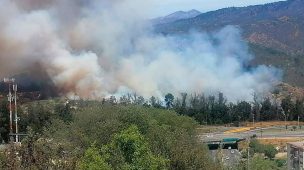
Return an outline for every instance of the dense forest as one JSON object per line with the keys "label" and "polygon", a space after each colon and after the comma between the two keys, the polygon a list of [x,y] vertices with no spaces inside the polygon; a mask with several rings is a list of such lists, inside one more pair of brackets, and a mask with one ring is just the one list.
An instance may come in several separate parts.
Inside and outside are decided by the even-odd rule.
{"label": "dense forest", "polygon": [[138,106],[111,105],[107,103],[78,101],[63,104],[55,101],[32,102],[23,107],[26,111],[22,118],[23,119],[21,129],[27,131],[27,136],[23,138],[21,146],[12,145],[0,154],[0,165],[1,169],[111,169],[201,169],[219,169],[220,165],[215,164],[208,156],[207,147],[197,140],[195,128],[198,124],[192,119],[186,116],[181,116],[172,111],[163,109],[149,108]]}
{"label": "dense forest", "polygon": [[[242,122],[262,121],[287,120],[287,121],[298,120],[302,121],[304,117],[304,99],[299,99],[295,100],[288,96],[279,100],[274,97],[270,98],[258,99],[255,94],[252,102],[245,101],[241,101],[233,103],[226,100],[223,93],[208,96],[203,94],[200,95],[183,93],[179,96],[174,96],[169,93],[162,99],[153,96],[147,100],[146,98],[133,94],[122,95],[118,100],[114,95],[101,101],[86,101],[82,100],[72,101],[49,100],[24,104],[18,109],[20,113],[20,120],[19,131],[26,132],[29,125],[34,130],[40,132],[46,124],[45,122],[48,122],[52,120],[54,116],[49,115],[55,115],[66,122],[72,120],[73,115],[72,112],[76,108],[81,108],[87,106],[78,106],[87,103],[94,103],[98,106],[103,106],[107,105],[112,106],[135,106],[147,108],[156,108],[162,110],[171,110],[180,115],[192,117],[194,119],[201,125],[219,125],[240,126]],[[4,100],[0,104],[0,128],[1,138],[4,142],[8,142],[9,124],[8,126],[9,119],[8,102]]]}
{"label": "dense forest", "polygon": [[239,101],[235,103],[227,102],[227,101],[222,93],[219,93],[218,96],[191,95],[187,98],[187,94],[182,94],[181,99],[172,100],[172,96],[168,93],[167,97],[171,98],[170,100],[166,99],[166,106],[174,109],[178,113],[182,115],[187,115],[194,118],[202,124],[231,124],[235,126],[240,126],[240,122],[256,121],[254,122],[261,121],[288,120],[292,121],[293,120],[303,119],[304,117],[303,111],[304,111],[304,99],[299,99],[293,100],[290,96],[280,99],[275,98],[277,97],[267,97],[262,99],[258,99],[257,95],[253,95],[253,102],[243,101]]}
{"label": "dense forest", "polygon": [[[20,132],[28,134],[22,137],[22,145],[10,145],[0,153],[0,169],[154,169],[223,169],[222,161],[213,162],[209,155],[207,147],[199,140],[196,129],[200,124],[219,124],[243,121],[250,121],[252,113],[260,116],[255,119],[266,120],[281,119],[280,114],[287,113],[289,119],[294,119],[297,115],[297,110],[302,109],[301,101],[292,102],[291,98],[287,98],[282,101],[282,110],[278,109],[270,99],[266,99],[261,102],[251,103],[243,101],[233,104],[226,101],[222,92],[218,96],[188,95],[184,93],[180,99],[168,93],[163,100],[153,97],[147,101],[143,97],[132,94],[123,96],[118,100],[113,96],[101,101],[69,100],[58,99],[42,101],[37,101],[25,104],[19,107],[20,119]],[[2,101],[0,109],[1,133],[2,141],[8,143],[8,119],[7,101]],[[253,157],[252,161],[257,163],[251,164],[252,168],[262,166],[278,166],[271,160],[265,160],[259,157]],[[240,164],[238,168],[243,169],[247,166],[245,161]],[[258,152],[264,152],[264,149],[257,149]],[[257,144],[257,148],[265,148]]]}
{"label": "dense forest", "polygon": [[124,95],[118,99],[116,99],[115,95],[103,100],[103,103],[106,103],[114,105],[142,105],[146,107],[150,107],[174,110],[179,114],[192,117],[203,125],[207,124],[209,125],[232,124],[238,127],[240,122],[253,121],[262,121],[285,120],[285,118],[290,121],[304,118],[304,99],[294,99],[290,96],[282,97],[281,98],[277,97],[277,93],[274,93],[272,97],[266,97],[262,99],[255,94],[253,94],[253,101],[251,102],[246,101],[230,102],[227,101],[223,93],[216,95],[192,94],[182,93],[178,96],[175,96],[169,93],[163,99],[157,98],[153,96],[147,100],[140,96],[133,94]]}

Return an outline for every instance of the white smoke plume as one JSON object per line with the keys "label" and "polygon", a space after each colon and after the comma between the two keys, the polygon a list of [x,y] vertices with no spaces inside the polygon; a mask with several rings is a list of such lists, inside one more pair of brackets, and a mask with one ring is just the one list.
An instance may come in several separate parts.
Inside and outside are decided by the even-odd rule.
{"label": "white smoke plume", "polygon": [[212,93],[222,91],[230,101],[245,100],[251,100],[253,92],[262,93],[269,91],[278,80],[278,73],[276,69],[263,66],[248,70],[243,66],[253,58],[248,52],[246,44],[241,37],[239,29],[230,26],[211,34],[194,32],[188,35],[166,36],[155,34],[146,20],[146,16],[153,0],[146,2],[135,0],[94,0],[90,1],[82,0],[0,0],[0,76],[21,72],[32,67],[38,63],[43,67],[58,88],[67,95],[76,95],[86,98],[101,98],[109,95],[130,92],[135,92],[146,97],[151,96],[162,96],[166,93],[178,94],[182,92],[195,93]]}

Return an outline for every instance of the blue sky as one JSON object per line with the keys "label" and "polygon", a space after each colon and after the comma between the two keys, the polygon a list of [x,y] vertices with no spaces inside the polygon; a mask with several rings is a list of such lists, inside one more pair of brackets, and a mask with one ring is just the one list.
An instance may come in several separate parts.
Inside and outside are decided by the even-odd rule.
{"label": "blue sky", "polygon": [[239,7],[251,5],[262,4],[280,1],[278,0],[158,0],[158,2],[153,4],[154,8],[154,10],[152,15],[156,17],[157,16],[163,16],[179,10],[185,10],[183,11],[194,9],[196,9],[202,12],[205,12],[214,10],[227,7]]}

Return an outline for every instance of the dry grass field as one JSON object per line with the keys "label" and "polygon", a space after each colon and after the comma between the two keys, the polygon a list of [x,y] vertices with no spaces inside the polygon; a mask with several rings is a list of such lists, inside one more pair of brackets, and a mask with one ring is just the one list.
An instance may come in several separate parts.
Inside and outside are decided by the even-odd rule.
{"label": "dry grass field", "polygon": [[[251,122],[246,122],[242,123],[243,127],[235,128],[225,131],[226,134],[233,133],[245,132],[251,130],[258,128],[264,128],[278,126],[286,126],[284,125],[291,126],[298,126],[298,122],[296,121],[286,121],[288,122],[282,121],[273,121],[269,122],[256,122],[253,126],[253,123]],[[302,126],[304,125],[304,122],[299,122],[299,125]]]}
{"label": "dry grass field", "polygon": [[[274,126],[285,126],[285,121],[271,121],[269,122],[256,122],[253,126],[253,123],[251,122],[247,122],[243,123],[244,127],[253,127],[254,125],[255,129],[257,127],[262,127],[262,128]],[[288,121],[287,120],[286,125],[291,126],[297,126],[298,124],[298,122],[296,121]],[[304,125],[304,122],[299,122],[300,125]]]}
{"label": "dry grass field", "polygon": [[269,144],[280,147],[280,148],[285,147],[286,147],[286,143],[291,142],[293,142],[304,141],[304,138],[302,137],[283,137],[281,138],[259,138],[258,140],[263,144]]}
{"label": "dry grass field", "polygon": [[238,128],[229,130],[224,132],[226,134],[235,133],[244,132],[254,129],[254,127],[241,127],[243,128]]}

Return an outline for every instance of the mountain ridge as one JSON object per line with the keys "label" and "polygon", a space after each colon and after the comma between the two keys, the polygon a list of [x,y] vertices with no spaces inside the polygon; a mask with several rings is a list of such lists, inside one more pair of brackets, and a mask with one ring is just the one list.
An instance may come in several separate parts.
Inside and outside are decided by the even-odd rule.
{"label": "mountain ridge", "polygon": [[195,17],[201,14],[201,12],[197,10],[193,9],[192,10],[186,11],[177,11],[168,15],[163,17],[159,17],[154,19],[152,19],[152,23],[155,24],[162,24],[169,23],[179,20],[183,19],[187,19]]}
{"label": "mountain ridge", "polygon": [[178,20],[170,23],[160,24],[153,25],[156,33],[165,34],[184,34],[190,31],[195,30],[199,32],[212,32],[228,25],[235,25],[241,29],[243,38],[247,41],[250,47],[250,51],[256,56],[251,64],[254,65],[262,64],[276,66],[284,71],[283,81],[294,85],[304,87],[304,68],[301,67],[304,65],[304,0],[288,0],[261,5],[257,5],[245,7],[233,7],[221,9],[204,13],[192,18]]}

